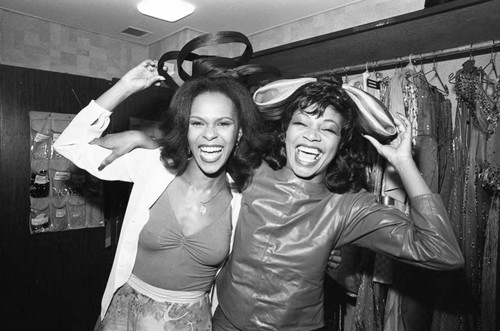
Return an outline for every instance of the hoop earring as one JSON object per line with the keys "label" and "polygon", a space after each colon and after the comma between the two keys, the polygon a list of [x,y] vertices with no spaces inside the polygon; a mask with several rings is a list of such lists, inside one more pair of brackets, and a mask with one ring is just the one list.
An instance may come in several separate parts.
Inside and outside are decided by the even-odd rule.
{"label": "hoop earring", "polygon": [[286,143],[285,139],[286,141],[286,132],[282,132],[278,134],[278,139],[280,142],[281,143],[284,145]]}
{"label": "hoop earring", "polygon": [[286,154],[286,132],[282,132],[278,134],[278,139],[280,143],[279,149],[279,153],[282,157],[286,159],[287,155]]}
{"label": "hoop earring", "polygon": [[190,160],[193,156],[192,152],[188,144],[187,147],[187,159]]}
{"label": "hoop earring", "polygon": [[242,131],[240,130],[238,133],[237,140],[235,144],[235,146],[233,150],[233,154],[237,154],[239,151],[239,144],[243,135]]}

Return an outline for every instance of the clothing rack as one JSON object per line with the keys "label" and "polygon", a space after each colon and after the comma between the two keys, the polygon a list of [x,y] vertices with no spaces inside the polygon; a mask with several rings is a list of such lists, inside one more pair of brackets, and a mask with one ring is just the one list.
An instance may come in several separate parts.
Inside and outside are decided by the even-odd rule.
{"label": "clothing rack", "polygon": [[331,74],[345,74],[365,71],[369,68],[386,68],[404,64],[416,60],[423,63],[425,61],[433,61],[437,58],[450,57],[463,54],[467,54],[471,57],[473,56],[473,52],[482,51],[491,49],[492,53],[496,47],[500,47],[500,40],[490,40],[490,41],[475,43],[469,45],[419,54],[411,54],[407,56],[384,60],[376,61],[370,61],[364,64],[360,64],[352,66],[348,66],[310,73],[308,76],[314,77]]}

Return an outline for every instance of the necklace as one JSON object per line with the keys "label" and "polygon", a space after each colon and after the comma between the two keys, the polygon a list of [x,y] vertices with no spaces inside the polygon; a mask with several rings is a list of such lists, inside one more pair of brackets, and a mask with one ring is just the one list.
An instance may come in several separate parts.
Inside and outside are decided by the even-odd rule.
{"label": "necklace", "polygon": [[193,191],[196,198],[201,204],[201,206],[199,210],[200,214],[205,215],[207,212],[207,208],[206,204],[208,204],[210,202],[221,192],[225,185],[225,182],[224,182],[214,195],[211,197],[206,201],[202,201],[199,197],[197,192],[191,182],[187,174],[186,175],[186,179],[190,187]]}

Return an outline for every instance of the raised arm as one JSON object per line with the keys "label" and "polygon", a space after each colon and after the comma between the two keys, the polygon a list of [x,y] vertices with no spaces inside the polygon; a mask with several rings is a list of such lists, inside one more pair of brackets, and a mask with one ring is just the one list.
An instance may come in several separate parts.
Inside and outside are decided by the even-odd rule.
{"label": "raised arm", "polygon": [[411,143],[412,139],[411,126],[410,122],[403,116],[399,114],[399,118],[394,118],[397,125],[398,135],[389,145],[381,145],[377,140],[370,136],[365,136],[383,157],[392,165],[399,175],[402,181],[409,199],[422,195],[432,193],[429,187],[418,170],[417,166],[411,155]]}
{"label": "raised arm", "polygon": [[100,96],[96,101],[96,103],[105,109],[112,111],[123,101],[131,95],[147,88],[155,84],[159,84],[164,78],[158,74],[157,67],[157,61],[150,60],[148,59],[129,71],[112,87]]}
{"label": "raised arm", "polygon": [[[147,88],[153,84],[158,83],[165,78],[158,75],[156,68],[156,61],[146,60],[128,72],[112,87],[102,95],[78,113],[54,144],[54,148],[62,155],[79,167],[88,171],[96,177],[107,180],[114,180],[133,181],[132,175],[141,162],[133,162],[127,163],[125,159],[113,165],[111,170],[100,172],[99,166],[103,159],[110,155],[108,150],[90,142],[100,137],[109,124],[109,117],[116,106],[132,94]],[[141,153],[141,158],[144,158],[144,153]]]}
{"label": "raised arm", "polygon": [[394,168],[401,178],[409,198],[411,208],[409,217],[394,208],[376,203],[372,195],[359,195],[349,201],[341,202],[348,220],[344,229],[344,236],[341,240],[346,240],[341,244],[352,243],[388,255],[402,262],[408,263],[435,270],[453,270],[463,267],[464,259],[454,233],[445,208],[439,195],[432,192],[421,175],[411,155],[411,144],[412,138],[410,122],[403,116],[396,119],[398,133],[398,137],[388,145],[382,145],[376,140],[369,136],[365,136],[374,146],[377,150]]}

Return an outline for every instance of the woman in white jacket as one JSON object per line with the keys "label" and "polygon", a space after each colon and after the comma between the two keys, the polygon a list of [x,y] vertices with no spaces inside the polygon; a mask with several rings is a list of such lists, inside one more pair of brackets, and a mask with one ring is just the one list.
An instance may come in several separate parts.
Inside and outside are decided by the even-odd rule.
{"label": "woman in white jacket", "polygon": [[156,61],[146,60],[128,72],[111,88],[79,113],[55,143],[55,149],[79,167],[104,180],[120,180],[134,183],[127,208],[113,265],[102,301],[101,317],[96,330],[174,330],[190,326],[190,330],[211,330],[210,305],[208,295],[217,271],[230,251],[232,229],[237,218],[241,198],[238,191],[247,183],[250,167],[234,152],[239,142],[241,148],[250,143],[247,139],[258,129],[256,109],[248,90],[231,78],[195,79],[185,82],[173,97],[164,126],[165,135],[160,148],[135,150],[102,169],[100,163],[110,151],[92,143],[93,139],[99,138],[109,123],[109,117],[115,107],[129,96],[165,79],[158,74]]}

